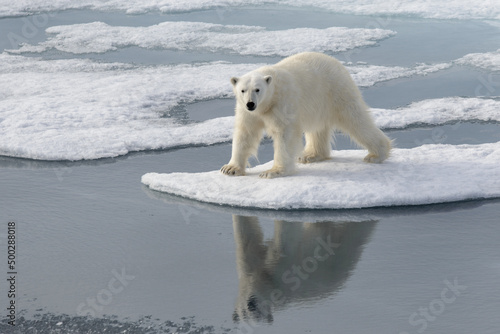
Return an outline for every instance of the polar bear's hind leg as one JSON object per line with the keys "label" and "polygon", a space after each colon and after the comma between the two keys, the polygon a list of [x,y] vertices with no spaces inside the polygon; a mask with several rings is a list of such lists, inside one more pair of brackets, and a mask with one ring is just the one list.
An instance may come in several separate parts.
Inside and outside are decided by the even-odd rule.
{"label": "polar bear's hind leg", "polygon": [[363,106],[359,106],[347,113],[343,113],[345,117],[347,115],[339,125],[342,131],[346,132],[356,143],[368,150],[369,154],[364,159],[365,162],[374,163],[380,163],[389,157],[391,148],[391,141],[376,125],[367,107]]}
{"label": "polar bear's hind leg", "polygon": [[298,161],[305,164],[310,163],[326,160],[330,158],[331,144],[331,130],[327,128],[316,132],[305,132],[305,138],[306,142],[304,150],[299,157]]}

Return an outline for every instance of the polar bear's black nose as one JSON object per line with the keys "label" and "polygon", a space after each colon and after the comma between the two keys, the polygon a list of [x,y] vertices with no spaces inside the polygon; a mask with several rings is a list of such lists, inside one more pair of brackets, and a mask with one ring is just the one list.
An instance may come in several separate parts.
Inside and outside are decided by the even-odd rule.
{"label": "polar bear's black nose", "polygon": [[256,106],[255,103],[252,102],[248,102],[246,105],[247,109],[251,111],[253,111],[254,110]]}

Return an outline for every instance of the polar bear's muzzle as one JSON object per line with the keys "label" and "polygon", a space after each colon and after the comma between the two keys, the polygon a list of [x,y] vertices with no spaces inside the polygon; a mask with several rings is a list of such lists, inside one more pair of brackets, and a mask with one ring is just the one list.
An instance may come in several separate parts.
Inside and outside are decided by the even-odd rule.
{"label": "polar bear's muzzle", "polygon": [[250,111],[254,111],[256,109],[256,105],[255,103],[250,101],[250,103],[249,101],[246,105],[246,108]]}

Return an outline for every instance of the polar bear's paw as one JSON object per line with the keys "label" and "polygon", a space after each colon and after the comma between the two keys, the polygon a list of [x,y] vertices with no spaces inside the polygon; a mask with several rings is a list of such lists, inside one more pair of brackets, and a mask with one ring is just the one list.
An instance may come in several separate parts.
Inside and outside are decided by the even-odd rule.
{"label": "polar bear's paw", "polygon": [[263,172],[258,176],[261,178],[265,178],[270,179],[278,177],[284,176],[285,174],[283,169],[276,168],[272,168],[272,169]]}
{"label": "polar bear's paw", "polygon": [[245,171],[240,168],[236,166],[229,164],[225,164],[220,170],[223,174],[233,176],[240,176],[245,175]]}
{"label": "polar bear's paw", "polygon": [[380,163],[384,161],[386,159],[381,157],[370,153],[371,154],[366,155],[364,159],[365,162],[372,163]]}
{"label": "polar bear's paw", "polygon": [[305,153],[298,157],[298,162],[304,164],[318,162],[323,161],[329,159],[329,157],[325,157],[318,155]]}

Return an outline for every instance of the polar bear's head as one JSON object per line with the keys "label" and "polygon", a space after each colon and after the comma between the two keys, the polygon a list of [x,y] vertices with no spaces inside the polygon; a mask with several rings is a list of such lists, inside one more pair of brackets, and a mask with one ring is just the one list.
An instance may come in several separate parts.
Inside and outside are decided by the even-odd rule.
{"label": "polar bear's head", "polygon": [[273,94],[272,79],[272,75],[265,75],[257,71],[253,71],[239,78],[235,77],[230,78],[233,86],[234,93],[238,104],[246,109],[249,112],[258,111],[260,106],[265,106],[267,102],[271,99]]}

